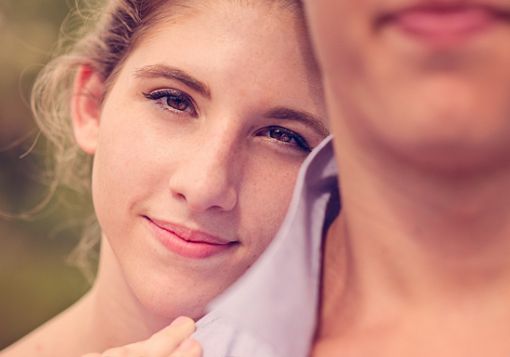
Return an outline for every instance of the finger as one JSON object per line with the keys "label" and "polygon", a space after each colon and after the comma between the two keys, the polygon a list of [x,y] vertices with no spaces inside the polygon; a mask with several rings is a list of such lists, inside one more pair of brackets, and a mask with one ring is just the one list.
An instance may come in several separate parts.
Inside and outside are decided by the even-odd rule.
{"label": "finger", "polygon": [[167,356],[175,350],[186,339],[192,335],[196,328],[193,320],[187,317],[178,317],[167,327],[154,334],[151,338],[143,342],[145,351],[151,356]]}
{"label": "finger", "polygon": [[101,357],[137,357],[142,356],[144,355],[144,351],[140,343],[135,343],[127,345],[110,349],[106,351],[101,354]]}
{"label": "finger", "polygon": [[168,356],[171,357],[202,357],[203,351],[201,346],[198,341],[195,340],[191,338],[188,338],[172,353]]}

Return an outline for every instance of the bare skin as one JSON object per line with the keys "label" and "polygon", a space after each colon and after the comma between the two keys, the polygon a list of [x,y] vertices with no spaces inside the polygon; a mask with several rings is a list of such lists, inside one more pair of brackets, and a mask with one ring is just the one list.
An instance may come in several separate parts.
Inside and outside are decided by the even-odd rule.
{"label": "bare skin", "polygon": [[[117,295],[122,291],[113,286],[103,286],[109,284],[108,273],[115,267],[104,267],[104,262],[99,271],[95,287],[70,308],[48,323],[9,348],[0,353],[1,357],[48,356],[62,355],[90,357],[109,356],[113,357],[122,355],[127,357],[145,355],[167,357],[200,357],[202,353],[200,345],[191,336],[195,329],[195,324],[192,319],[185,317],[179,317],[167,326],[165,321],[161,321],[161,325],[143,325],[141,318],[145,312],[141,306],[134,304],[130,306],[117,304],[121,297]],[[111,254],[109,247],[102,247],[102,254]],[[117,318],[112,318],[112,311],[116,311]],[[75,333],[68,333],[71,327]],[[133,343],[129,343],[125,341],[140,341]],[[103,351],[92,354],[91,351]],[[109,261],[105,258],[103,262]]]}
{"label": "bare skin", "polygon": [[[504,195],[495,188],[510,189],[504,182],[510,178],[503,174],[499,179],[480,189],[477,198],[472,193],[458,192],[458,206],[445,206],[446,192],[439,193],[435,190],[422,192],[421,200],[401,191],[403,186],[396,183],[391,193],[401,196],[398,216],[383,215],[389,202],[378,185],[376,193],[350,204],[344,195],[344,210],[354,206],[362,219],[358,221],[350,215],[343,217],[346,222],[329,232],[325,261],[322,318],[313,356],[330,356],[337,353],[348,356],[496,356],[505,356],[509,353],[507,328],[510,324],[510,310],[508,303],[510,296],[510,271],[507,259],[509,230]],[[435,207],[442,205],[449,208],[433,214],[422,205],[435,195]],[[352,187],[343,178],[342,188]],[[423,221],[418,220],[420,210]]]}

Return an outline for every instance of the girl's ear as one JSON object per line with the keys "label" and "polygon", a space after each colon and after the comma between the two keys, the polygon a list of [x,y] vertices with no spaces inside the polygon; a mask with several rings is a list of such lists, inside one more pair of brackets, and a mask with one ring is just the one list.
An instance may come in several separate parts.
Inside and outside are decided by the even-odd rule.
{"label": "girl's ear", "polygon": [[105,85],[100,75],[90,67],[82,64],[78,69],[75,77],[71,102],[71,113],[74,136],[77,143],[83,151],[89,154],[94,154],[96,150],[98,139],[102,100],[105,90]]}

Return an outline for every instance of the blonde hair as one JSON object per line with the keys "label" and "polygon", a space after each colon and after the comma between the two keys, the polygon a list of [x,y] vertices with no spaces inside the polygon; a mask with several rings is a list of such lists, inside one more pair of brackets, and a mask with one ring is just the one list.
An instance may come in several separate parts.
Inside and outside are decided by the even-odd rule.
{"label": "blonde hair", "polygon": [[[90,192],[92,158],[80,150],[73,139],[72,122],[70,116],[70,106],[73,84],[76,71],[80,66],[87,66],[102,77],[108,89],[122,66],[123,62],[145,33],[156,23],[177,15],[179,11],[168,11],[177,7],[184,9],[190,7],[191,0],[114,0],[100,1],[89,1],[86,12],[78,9],[69,19],[84,22],[72,37],[62,38],[59,47],[59,54],[41,71],[33,87],[31,105],[35,120],[42,133],[53,146],[54,166],[48,201],[59,185],[63,185],[79,192]],[[82,269],[87,278],[92,279],[91,256],[99,240],[99,228],[92,217],[87,223],[87,229],[79,244],[70,257],[73,263]],[[302,6],[300,0],[237,0],[238,3],[257,3],[258,1],[290,7],[302,14]],[[67,25],[74,26],[73,21],[68,21]]]}

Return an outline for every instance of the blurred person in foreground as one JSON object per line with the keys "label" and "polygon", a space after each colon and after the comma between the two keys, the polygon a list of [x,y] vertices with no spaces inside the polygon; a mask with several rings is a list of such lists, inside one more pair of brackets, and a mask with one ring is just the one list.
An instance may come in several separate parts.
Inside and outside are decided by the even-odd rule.
{"label": "blurred person in foreground", "polygon": [[[272,347],[273,356],[449,356],[510,356],[508,332],[510,328],[510,96],[510,1],[307,0],[306,9],[312,38],[322,70],[333,140],[312,154],[304,168],[305,180],[299,183],[293,207],[280,233],[262,259],[232,291],[218,300],[212,313],[229,320],[230,328]],[[318,203],[327,192],[333,193],[341,191],[342,213],[329,225],[334,210]],[[308,235],[312,249],[297,253],[293,242],[302,235]],[[316,267],[322,251],[317,247],[326,228],[322,271]],[[262,300],[253,287],[258,282],[260,287],[269,286]],[[248,318],[237,313],[248,306],[255,310]],[[225,339],[229,345],[240,344],[240,337]],[[319,182],[320,173],[331,180]],[[338,171],[339,184],[331,182]],[[246,352],[243,357],[264,355]],[[266,319],[264,327],[257,319]],[[215,347],[204,344],[206,351]]]}
{"label": "blurred person in foreground", "polygon": [[510,325],[510,163],[510,1],[456,1],[376,0],[366,1],[311,0],[306,2],[311,30],[324,77],[330,120],[341,184],[343,219],[328,232],[325,254],[321,319],[313,355],[441,356],[509,356],[508,332]]}

